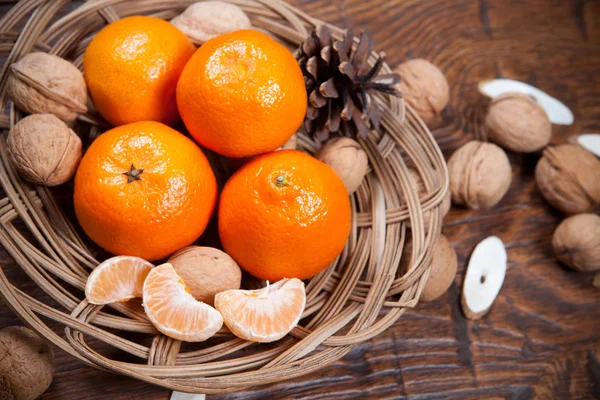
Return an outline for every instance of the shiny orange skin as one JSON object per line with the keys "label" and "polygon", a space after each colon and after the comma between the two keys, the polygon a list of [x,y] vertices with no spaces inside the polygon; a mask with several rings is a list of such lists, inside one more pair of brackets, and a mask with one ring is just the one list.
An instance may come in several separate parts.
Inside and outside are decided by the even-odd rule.
{"label": "shiny orange skin", "polygon": [[182,32],[168,22],[157,18],[145,16],[134,16],[121,19],[108,25],[97,34],[86,49],[83,62],[84,75],[93,103],[100,114],[110,123],[117,126],[133,122],[149,120],[172,124],[179,119],[177,110],[175,94],[177,82],[184,67],[195,51],[195,47]]}
{"label": "shiny orange skin", "polygon": [[[303,152],[292,150],[282,150],[259,156],[241,167],[227,182],[222,192],[219,204],[218,224],[221,241],[227,253],[235,259],[242,268],[256,277],[273,282],[285,278],[305,279],[315,275],[331,263],[342,251],[349,235],[351,223],[351,209],[348,195],[341,180],[329,166]],[[277,178],[284,175],[287,182],[277,185]]]}
{"label": "shiny orange skin", "polygon": [[252,156],[275,150],[286,142],[299,128],[306,114],[307,98],[303,74],[294,56],[282,45],[263,33],[253,30],[240,30],[211,38],[197,50],[184,69],[177,86],[177,102],[179,111],[188,130],[198,143],[223,155],[236,158]]}
{"label": "shiny orange skin", "polygon": [[[137,256],[150,261],[164,258],[195,241],[203,232],[215,207],[217,196],[217,186],[215,177],[206,157],[194,142],[166,125],[157,122],[145,121],[121,126],[101,134],[91,145],[82,159],[75,177],[74,200],[75,212],[81,226],[91,239],[106,250],[117,255]],[[129,182],[125,172],[129,171],[132,164],[138,169],[143,169],[139,179]]]}

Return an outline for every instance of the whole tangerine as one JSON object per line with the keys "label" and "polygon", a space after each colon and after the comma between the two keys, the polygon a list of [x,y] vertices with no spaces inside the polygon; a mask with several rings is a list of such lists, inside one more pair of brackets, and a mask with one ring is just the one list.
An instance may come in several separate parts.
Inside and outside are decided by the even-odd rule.
{"label": "whole tangerine", "polygon": [[294,56],[283,46],[267,35],[254,30],[239,30],[210,39],[199,48],[184,68],[177,86],[177,102],[179,111],[188,130],[198,143],[225,156],[238,158],[252,156],[272,151],[283,145],[297,130],[303,121],[307,105],[306,89],[302,72]]}
{"label": "whole tangerine", "polygon": [[148,260],[161,259],[194,242],[203,232],[213,212],[217,196],[217,186],[215,177],[207,159],[194,142],[166,125],[157,122],[143,121],[117,127],[102,134],[91,145],[82,159],[75,177],[74,200],[75,212],[80,225],[90,238],[100,246],[113,254],[135,256]]}
{"label": "whole tangerine", "polygon": [[218,218],[219,233],[224,249],[245,270],[256,277],[273,282],[285,278],[306,279],[318,273],[331,263],[342,251],[350,232],[351,220],[350,201],[343,182],[329,166],[303,152],[294,150],[281,150],[254,158],[239,169],[227,182],[222,192],[219,205]]}
{"label": "whole tangerine", "polygon": [[108,25],[97,34],[86,49],[83,62],[84,75],[93,103],[100,114],[110,123],[116,126],[133,122],[149,120],[172,124],[178,120],[176,101],[176,86],[182,70],[194,52],[195,47],[184,34],[168,22],[157,18],[145,16],[133,16],[121,19]]}

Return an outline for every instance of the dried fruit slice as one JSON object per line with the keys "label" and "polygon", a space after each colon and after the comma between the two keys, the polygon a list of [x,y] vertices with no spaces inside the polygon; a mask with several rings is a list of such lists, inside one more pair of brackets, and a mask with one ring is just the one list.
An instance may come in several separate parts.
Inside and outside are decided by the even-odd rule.
{"label": "dried fruit slice", "polygon": [[464,282],[461,302],[463,310],[467,318],[474,320],[482,318],[489,311],[501,288],[505,277],[507,266],[507,255],[505,247],[501,239],[497,237],[493,236],[485,239],[476,246],[471,256],[467,270]]}
{"label": "dried fruit slice", "polygon": [[223,319],[220,313],[212,307],[202,302],[196,301],[183,281],[177,274],[171,264],[165,263],[151,270],[146,279],[143,286],[143,302],[147,316],[159,331],[168,336],[176,339],[191,342],[199,342],[204,341],[211,337],[222,327]]}
{"label": "dried fruit slice", "polygon": [[479,83],[478,88],[479,92],[483,95],[493,99],[505,93],[522,93],[532,97],[543,107],[552,123],[562,125],[569,125],[573,124],[574,118],[573,114],[569,108],[564,104],[541,90],[535,87],[525,83],[508,79],[496,79],[483,81]]}
{"label": "dried fruit slice", "polygon": [[222,315],[226,325],[235,335],[243,339],[256,342],[271,342],[281,339],[296,326],[304,310],[306,302],[306,294],[304,284],[301,280],[295,278],[281,280],[264,288],[256,290],[230,290],[219,293],[215,297],[215,306]]}
{"label": "dried fruit slice", "polygon": [[85,294],[88,301],[92,304],[102,305],[115,302],[125,302],[135,297],[142,297],[142,288],[146,277],[154,265],[139,257],[127,256],[117,256],[106,260],[95,268],[88,278],[85,289]]}

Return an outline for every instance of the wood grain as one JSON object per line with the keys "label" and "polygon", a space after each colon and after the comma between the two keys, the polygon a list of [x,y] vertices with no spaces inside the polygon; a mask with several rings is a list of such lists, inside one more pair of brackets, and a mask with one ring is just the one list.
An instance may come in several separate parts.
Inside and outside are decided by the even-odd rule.
{"label": "wood grain", "polygon": [[[551,234],[562,216],[546,204],[535,187],[533,172],[539,155],[510,155],[514,180],[509,193],[492,211],[472,211],[454,207],[446,219],[443,232],[454,245],[459,258],[459,272],[449,292],[436,302],[418,305],[379,337],[356,347],[348,356],[319,372],[249,392],[209,397],[213,399],[363,399],[367,398],[422,399],[586,399],[600,398],[600,291],[592,287],[592,275],[575,273],[557,264],[550,245]],[[444,113],[444,125],[434,133],[446,156],[467,140],[482,137],[480,129],[485,102],[476,91],[478,81],[502,76],[532,83],[565,102],[575,112],[574,126],[554,126],[552,143],[561,143],[577,132],[600,132],[600,2],[588,0],[369,0],[289,0],[308,14],[340,26],[371,30],[378,49],[386,52],[388,63],[393,66],[411,57],[425,57],[440,66],[451,84],[451,101]],[[459,307],[459,293],[466,263],[476,243],[491,234],[499,236],[507,245],[509,265],[505,284],[490,313],[483,320],[472,322],[465,319]],[[53,384],[41,399],[168,399],[169,391],[88,368],[60,351],[56,352],[58,367]],[[0,261],[12,282],[41,297],[32,283],[25,280],[4,250],[0,248]],[[20,324],[5,305],[1,305],[0,326]],[[0,11],[3,15],[11,5],[1,4]],[[92,343],[105,352],[100,343]]]}

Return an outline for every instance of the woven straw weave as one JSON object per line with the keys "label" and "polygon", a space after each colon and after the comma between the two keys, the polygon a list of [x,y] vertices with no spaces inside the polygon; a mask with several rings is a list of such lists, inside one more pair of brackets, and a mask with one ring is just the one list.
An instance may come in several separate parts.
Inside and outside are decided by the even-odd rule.
{"label": "woven straw weave", "polygon": [[[300,324],[285,338],[273,344],[254,344],[235,337],[225,329],[203,344],[184,344],[159,334],[145,316],[138,300],[102,307],[87,304],[83,291],[88,274],[99,262],[95,256],[98,252],[64,214],[71,201],[63,190],[32,186],[20,179],[7,157],[5,133],[23,116],[6,97],[6,83],[10,64],[32,51],[44,51],[72,60],[79,68],[86,47],[95,33],[108,23],[129,15],[146,14],[169,20],[185,9],[191,1],[137,0],[133,1],[109,0],[88,1],[75,9],[65,0],[22,0],[15,5],[0,22],[0,51],[4,60],[0,80],[0,103],[5,111],[0,117],[3,133],[0,139],[0,180],[3,190],[0,200],[0,242],[22,270],[46,295],[41,297],[52,306],[26,294],[9,282],[0,271],[0,292],[4,300],[25,323],[60,348],[89,365],[180,391],[203,393],[224,393],[292,378],[320,369],[349,353],[356,344],[372,338],[397,321],[407,308],[415,306],[429,272],[432,250],[441,230],[440,203],[449,183],[443,157],[432,136],[413,110],[398,99],[382,95],[375,100],[382,106],[383,135],[373,132],[361,144],[368,154],[371,171],[352,199],[352,231],[346,247],[337,261],[307,283],[307,306]],[[229,0],[249,13],[252,24],[295,49],[320,21],[279,0]],[[74,128],[87,144],[105,129],[94,115],[82,115]],[[130,355],[107,358],[88,345],[92,337]],[[413,166],[419,170],[429,193],[420,196],[410,182],[407,166]],[[319,145],[311,139],[300,133],[299,147],[313,154]],[[43,316],[65,327],[58,335],[39,318]],[[340,39],[343,31],[330,25],[334,38]],[[423,217],[426,210],[430,228],[425,232]],[[403,252],[409,236],[411,251]],[[377,56],[374,52],[369,60],[372,65]],[[391,71],[386,64],[383,73]],[[407,228],[409,218],[413,229]]]}

